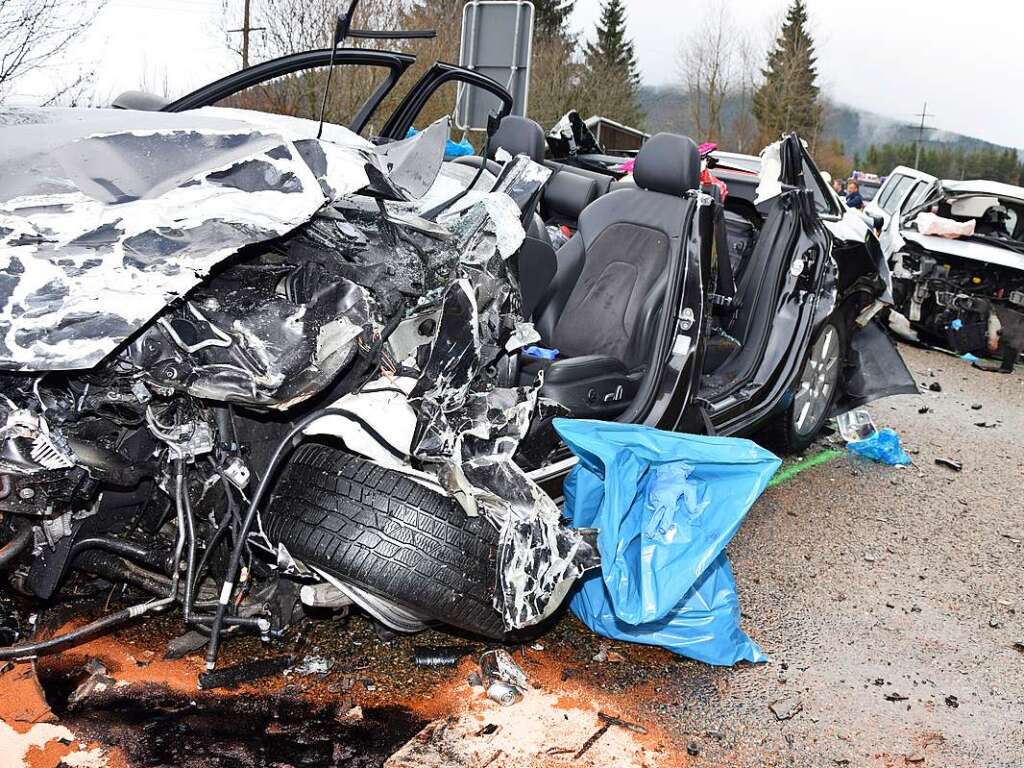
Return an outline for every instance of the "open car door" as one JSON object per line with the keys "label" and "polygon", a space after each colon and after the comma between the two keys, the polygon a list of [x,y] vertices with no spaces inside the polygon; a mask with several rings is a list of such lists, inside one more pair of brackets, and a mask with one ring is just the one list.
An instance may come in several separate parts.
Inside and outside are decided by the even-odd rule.
{"label": "open car door", "polygon": [[[416,58],[410,54],[364,49],[337,49],[334,58],[335,69],[326,114],[327,122],[346,126],[355,133],[374,132],[372,138],[385,141],[402,140],[412,126],[422,128],[445,114],[454,116],[453,124],[458,126],[459,108],[473,89],[474,98],[483,100],[489,111],[503,117],[512,111],[512,97],[500,83],[474,71],[443,62],[435,62],[407,91],[391,114],[382,120],[380,108]],[[209,106],[247,109],[318,120],[331,56],[330,48],[283,56],[245,69],[204,86],[164,107],[162,111],[177,112]]]}
{"label": "open car door", "polygon": [[[209,106],[241,108],[311,119],[318,119],[332,52],[329,48],[288,55],[252,66],[213,82],[165,106],[162,111],[179,112]],[[361,133],[402,76],[415,61],[415,57],[408,54],[364,49],[338,49],[334,54],[335,73],[326,115],[326,121],[346,126],[355,133]]]}

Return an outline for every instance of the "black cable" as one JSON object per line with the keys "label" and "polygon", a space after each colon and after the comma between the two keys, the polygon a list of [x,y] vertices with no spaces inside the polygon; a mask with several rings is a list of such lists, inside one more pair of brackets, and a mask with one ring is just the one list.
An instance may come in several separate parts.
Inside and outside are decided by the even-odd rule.
{"label": "black cable", "polygon": [[336,415],[348,418],[356,423],[383,447],[402,461],[408,461],[408,456],[385,441],[382,436],[359,416],[343,408],[326,407],[312,412],[299,420],[280,441],[268,463],[262,478],[250,501],[239,535],[232,550],[212,626],[205,660],[207,669],[212,670],[215,666],[227,607],[233,596],[235,585],[234,580],[238,571],[244,545],[258,512],[260,502],[270,485],[278,465],[291,445],[291,441],[313,422],[325,416]]}
{"label": "black cable", "polygon": [[190,621],[193,608],[194,594],[194,581],[196,561],[196,543],[195,526],[184,468],[184,459],[179,459],[178,464],[176,485],[177,503],[182,505],[186,531],[186,572],[183,616],[186,623]]}
{"label": "black cable", "polygon": [[76,629],[47,640],[0,648],[0,661],[35,656],[44,653],[54,651],[66,645],[75,644],[125,622],[141,614],[141,606],[133,606],[108,615]]}

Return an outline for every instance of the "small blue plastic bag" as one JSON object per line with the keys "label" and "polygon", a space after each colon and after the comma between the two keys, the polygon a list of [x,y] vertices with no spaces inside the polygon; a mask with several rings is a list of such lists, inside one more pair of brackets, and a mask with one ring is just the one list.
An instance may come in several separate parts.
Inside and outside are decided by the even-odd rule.
{"label": "small blue plastic bag", "polygon": [[891,465],[908,465],[912,463],[910,458],[902,448],[899,436],[895,431],[889,428],[885,428],[865,439],[848,443],[847,448],[853,453],[876,462]]}
{"label": "small blue plastic bag", "polygon": [[602,561],[601,568],[578,585],[569,607],[593,631],[612,638],[664,647],[674,652],[712,664],[731,665],[742,660],[758,662],[767,660],[757,645],[740,629],[740,611],[735,582],[724,550],[747,513],[781,463],[776,456],[748,440],[672,433],[643,426],[586,420],[555,419],[554,427],[580,460],[565,482],[565,513],[576,527],[598,527],[598,547]]}
{"label": "small blue plastic bag", "polygon": [[[469,156],[475,154],[475,150],[471,143],[464,137],[458,143],[449,138],[446,141],[444,160],[450,160],[458,157]],[[406,138],[414,137],[420,133],[415,127],[410,126],[406,134]]]}
{"label": "small blue plastic bag", "polygon": [[529,345],[522,351],[526,356],[540,359],[555,360],[561,350],[541,347],[533,345]]}

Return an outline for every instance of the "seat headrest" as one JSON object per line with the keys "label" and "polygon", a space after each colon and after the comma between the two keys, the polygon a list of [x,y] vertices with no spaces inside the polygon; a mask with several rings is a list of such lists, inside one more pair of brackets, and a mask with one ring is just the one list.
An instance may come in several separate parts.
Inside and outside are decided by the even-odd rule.
{"label": "seat headrest", "polygon": [[514,156],[521,154],[525,154],[537,163],[543,162],[545,150],[545,140],[543,130],[539,124],[532,120],[521,116],[509,115],[503,118],[498,129],[492,138],[490,144],[490,158],[493,159],[498,148],[500,147]]}
{"label": "seat headrest", "polygon": [[658,133],[646,141],[640,150],[634,163],[633,178],[639,187],[649,190],[677,196],[683,195],[686,191],[698,188],[700,177],[700,158],[697,146],[693,140],[685,136],[669,133]]}

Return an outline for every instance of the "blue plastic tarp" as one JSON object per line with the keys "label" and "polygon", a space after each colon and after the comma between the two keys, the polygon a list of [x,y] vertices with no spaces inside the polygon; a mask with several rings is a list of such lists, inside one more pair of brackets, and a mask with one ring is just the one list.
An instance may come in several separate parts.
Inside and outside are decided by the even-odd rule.
{"label": "blue plastic tarp", "polygon": [[[450,160],[458,157],[467,156],[475,155],[475,150],[471,143],[464,137],[459,142],[455,142],[451,138],[447,138],[444,155],[444,160]],[[419,131],[410,125],[405,138],[409,138],[418,135]]]}
{"label": "blue plastic tarp", "polygon": [[855,454],[879,463],[890,465],[908,465],[912,463],[910,457],[902,448],[899,436],[895,431],[889,428],[884,428],[867,438],[847,443],[848,450]]}
{"label": "blue plastic tarp", "polygon": [[715,665],[731,665],[742,660],[758,662],[767,660],[758,646],[742,631],[735,581],[724,551],[743,519],[782,462],[775,455],[748,440],[672,433],[642,426],[589,420],[555,419],[555,429],[580,460],[565,482],[565,512],[574,526],[599,528],[597,540],[602,567],[578,584],[569,607],[591,630],[609,637],[639,643],[659,645],[677,653]]}

